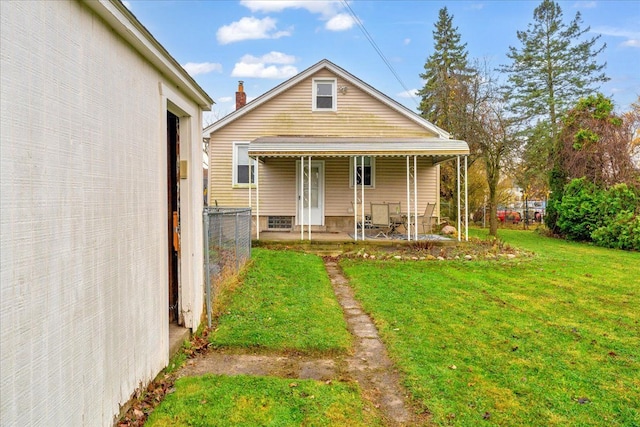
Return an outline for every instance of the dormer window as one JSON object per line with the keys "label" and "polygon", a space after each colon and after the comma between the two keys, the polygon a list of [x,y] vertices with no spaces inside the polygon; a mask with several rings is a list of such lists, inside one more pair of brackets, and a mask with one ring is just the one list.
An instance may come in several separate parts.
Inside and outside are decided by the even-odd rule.
{"label": "dormer window", "polygon": [[336,93],[336,79],[313,79],[313,102],[312,111],[336,111],[337,98]]}

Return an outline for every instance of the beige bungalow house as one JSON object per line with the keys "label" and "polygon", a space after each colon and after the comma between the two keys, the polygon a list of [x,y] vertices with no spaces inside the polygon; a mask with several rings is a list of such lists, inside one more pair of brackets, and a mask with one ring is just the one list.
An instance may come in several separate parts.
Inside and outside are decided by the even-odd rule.
{"label": "beige bungalow house", "polygon": [[209,205],[231,207],[252,206],[256,238],[264,231],[289,230],[310,241],[315,232],[349,232],[354,239],[367,239],[365,229],[371,222],[373,204],[387,204],[400,214],[406,239],[416,239],[423,231],[420,220],[431,203],[434,217],[439,215],[439,164],[445,161],[458,161],[459,176],[466,176],[466,158],[470,149],[465,141],[451,139],[449,134],[333,63],[324,59],[245,105],[246,95],[241,81],[236,96],[236,111],[207,127],[202,135],[209,140]]}

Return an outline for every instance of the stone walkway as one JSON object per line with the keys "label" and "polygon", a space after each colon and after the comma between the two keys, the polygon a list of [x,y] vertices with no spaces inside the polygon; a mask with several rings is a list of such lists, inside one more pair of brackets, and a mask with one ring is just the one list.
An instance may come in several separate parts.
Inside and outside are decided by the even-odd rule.
{"label": "stone walkway", "polygon": [[369,400],[383,412],[387,426],[415,426],[425,424],[428,414],[417,415],[409,403],[405,392],[399,383],[399,377],[378,334],[376,327],[355,298],[353,291],[338,265],[336,259],[326,257],[325,265],[338,300],[344,312],[349,331],[354,337],[354,350],[352,355],[329,358],[310,358],[305,356],[291,355],[282,356],[246,354],[240,354],[230,351],[209,351],[203,356],[190,360],[178,375],[201,375],[207,373],[226,375],[262,375],[325,381],[345,379],[357,381],[365,398]]}

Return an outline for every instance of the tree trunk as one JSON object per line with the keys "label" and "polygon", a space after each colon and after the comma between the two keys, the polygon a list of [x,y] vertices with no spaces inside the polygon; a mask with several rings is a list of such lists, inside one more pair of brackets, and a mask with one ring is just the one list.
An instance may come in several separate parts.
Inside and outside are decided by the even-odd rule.
{"label": "tree trunk", "polygon": [[497,237],[498,223],[497,215],[498,187],[499,176],[499,172],[491,169],[487,166],[487,181],[489,193],[489,214],[490,218],[489,225],[490,223],[489,232],[489,236]]}

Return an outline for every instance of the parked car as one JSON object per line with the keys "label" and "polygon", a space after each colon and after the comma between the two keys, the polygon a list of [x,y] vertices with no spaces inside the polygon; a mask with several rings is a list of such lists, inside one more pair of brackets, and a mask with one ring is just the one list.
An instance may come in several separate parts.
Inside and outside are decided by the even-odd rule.
{"label": "parked car", "polygon": [[497,217],[500,222],[505,222],[510,223],[517,224],[521,221],[521,217],[520,213],[516,211],[504,210],[498,210],[497,213]]}

